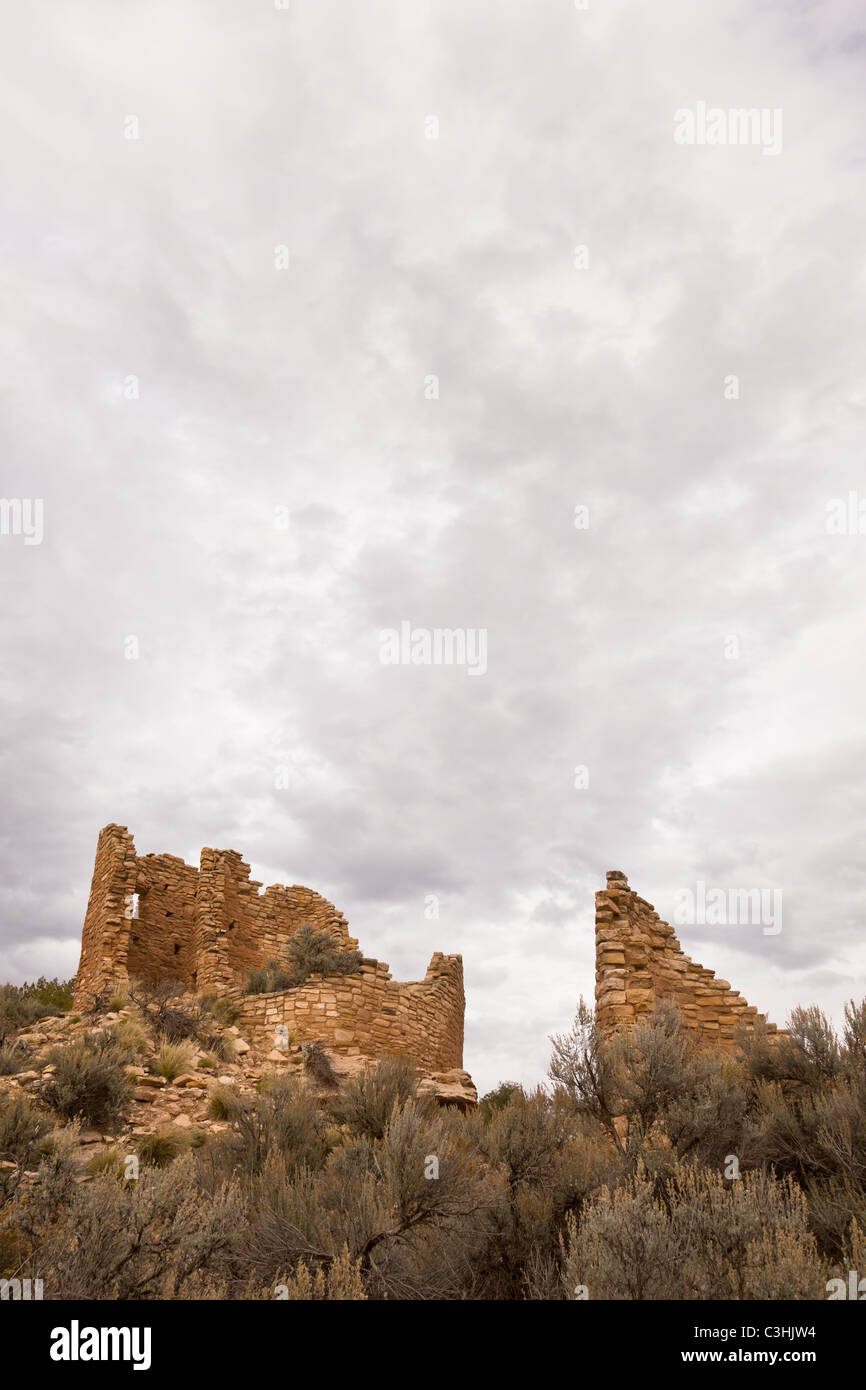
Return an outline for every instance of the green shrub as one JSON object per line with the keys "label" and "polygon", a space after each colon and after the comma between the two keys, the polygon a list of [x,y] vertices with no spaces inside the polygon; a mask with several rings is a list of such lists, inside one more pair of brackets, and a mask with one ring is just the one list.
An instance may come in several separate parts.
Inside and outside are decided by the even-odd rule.
{"label": "green shrub", "polygon": [[328,975],[356,973],[360,968],[363,958],[360,951],[336,946],[328,931],[316,929],[305,923],[290,938],[286,948],[288,971],[295,985],[300,985],[312,974]]}
{"label": "green shrub", "polygon": [[218,1087],[212,1093],[212,1117],[229,1119],[233,1128],[219,1139],[213,1154],[225,1174],[240,1173],[252,1176],[261,1172],[270,1155],[280,1155],[286,1173],[293,1174],[306,1167],[319,1167],[331,1145],[327,1136],[327,1118],[311,1093],[294,1079],[281,1076],[273,1078],[270,1086],[254,1098],[243,1099]]}
{"label": "green shrub", "polygon": [[137,1182],[118,1182],[110,1169],[81,1186],[69,1181],[61,1187],[47,1174],[13,1215],[24,1234],[24,1253],[16,1252],[19,1277],[42,1277],[47,1289],[62,1290],[63,1299],[123,1301],[185,1297],[191,1283],[197,1289],[206,1284],[231,1251],[242,1223],[239,1196],[225,1189],[213,1194],[202,1189],[191,1154],[182,1155],[166,1169],[144,1164]]}
{"label": "green shrub", "polygon": [[398,1056],[381,1059],[376,1065],[347,1080],[339,1094],[331,1103],[331,1110],[336,1121],[346,1125],[354,1134],[380,1141],[384,1135],[395,1106],[401,1107],[415,1096],[418,1074],[415,1064],[408,1058]]}
{"label": "green shrub", "polygon": [[74,981],[48,980],[41,976],[35,983],[26,982],[19,986],[8,984],[0,985],[0,1045],[17,1029],[28,1027],[42,1018],[59,1014],[71,1008]]}
{"label": "green shrub", "polygon": [[[395,1110],[381,1141],[361,1139],[338,1146],[319,1163],[293,1169],[283,1155],[272,1151],[250,1185],[253,1213],[244,1237],[247,1256],[257,1281],[276,1280],[277,1272],[297,1268],[297,1262],[327,1271],[346,1249],[350,1262],[356,1262],[367,1296],[413,1298],[457,1296],[457,1286],[479,1288],[475,1267],[477,1222],[485,1200],[484,1180],[460,1140],[460,1124],[442,1112],[427,1116],[411,1100],[400,1110]],[[431,1155],[436,1157],[439,1174],[431,1181],[428,1167]]]}
{"label": "green shrub", "polygon": [[566,1290],[585,1285],[591,1299],[640,1300],[689,1299],[816,1299],[824,1296],[827,1271],[808,1226],[806,1197],[791,1180],[780,1181],[765,1173],[750,1173],[727,1183],[719,1172],[681,1162],[662,1186],[641,1169],[625,1186],[612,1191],[606,1188],[585,1207],[578,1222],[570,1218],[569,1252],[564,1271]]}
{"label": "green shrub", "polygon": [[248,971],[247,993],[260,993],[297,988],[313,975],[342,975],[358,973],[363,959],[360,951],[338,946],[327,930],[318,930],[307,924],[302,924],[287,942],[285,962],[269,960],[266,968]]}
{"label": "green shrub", "polygon": [[494,1113],[505,1108],[513,1096],[520,1088],[519,1083],[505,1081],[493,1090],[487,1093],[479,1100],[478,1109],[484,1119],[489,1120]]}
{"label": "green shrub", "polygon": [[8,984],[0,986],[0,998],[5,1006],[16,1003],[22,1006],[29,1005],[39,1009],[40,1013],[32,1012],[26,1021],[31,1021],[37,1017],[62,1014],[70,1010],[72,1006],[75,984],[75,978],[64,980],[57,978],[49,979],[41,975],[35,982],[26,982],[19,986]]}
{"label": "green shrub", "polygon": [[52,1077],[43,1087],[43,1099],[57,1113],[67,1119],[79,1117],[89,1125],[104,1126],[116,1121],[121,1117],[129,1099],[130,1085],[125,1069],[129,1058],[110,1037],[104,1036],[79,1040],[49,1052],[49,1059],[56,1069]]}
{"label": "green shrub", "polygon": [[51,1125],[47,1118],[39,1113],[26,1099],[13,1099],[0,1104],[0,1161],[21,1162],[27,1160],[36,1147],[51,1131]]}

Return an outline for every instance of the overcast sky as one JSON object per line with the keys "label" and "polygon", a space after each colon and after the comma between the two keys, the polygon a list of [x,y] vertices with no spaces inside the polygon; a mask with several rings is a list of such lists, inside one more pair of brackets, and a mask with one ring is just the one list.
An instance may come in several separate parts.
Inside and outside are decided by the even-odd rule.
{"label": "overcast sky", "polygon": [[[269,0],[92,0],[74,7],[32,0],[7,13],[3,37],[0,369],[4,436],[0,494],[43,504],[41,545],[10,520],[0,540],[0,702],[3,730],[0,842],[0,980],[75,972],[98,829],[111,820],[130,826],[139,853],[171,851],[197,864],[201,845],[241,850],[259,880],[309,884],[339,905],[366,953],[389,962],[395,979],[421,979],[433,950],[463,953],[468,998],[465,1061],[480,1087],[544,1077],[549,1042],[594,987],[593,894],[614,866],[670,920],[678,892],[697,886],[782,890],[783,929],[770,935],[756,922],[678,927],[683,946],[781,1024],[794,1004],[819,1002],[838,1022],[845,998],[866,994],[865,535],[828,532],[828,503],[865,493],[866,30],[860,4],[588,0],[296,0],[283,10]],[[382,664],[380,632],[403,624],[486,633],[487,667]],[[677,112],[700,107],[774,112],[781,143],[678,144]]]}

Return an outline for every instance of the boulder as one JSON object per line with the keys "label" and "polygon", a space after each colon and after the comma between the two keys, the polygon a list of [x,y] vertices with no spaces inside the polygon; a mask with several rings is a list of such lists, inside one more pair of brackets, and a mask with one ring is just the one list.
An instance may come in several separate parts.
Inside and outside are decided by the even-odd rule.
{"label": "boulder", "polygon": [[99,1131],[92,1129],[85,1129],[80,1132],[78,1136],[78,1141],[79,1145],[91,1145],[103,1142],[103,1136]]}
{"label": "boulder", "polygon": [[432,1073],[419,1081],[417,1089],[418,1096],[432,1096],[441,1104],[455,1104],[464,1109],[468,1109],[477,1104],[477,1091],[468,1072],[456,1068],[448,1071]]}

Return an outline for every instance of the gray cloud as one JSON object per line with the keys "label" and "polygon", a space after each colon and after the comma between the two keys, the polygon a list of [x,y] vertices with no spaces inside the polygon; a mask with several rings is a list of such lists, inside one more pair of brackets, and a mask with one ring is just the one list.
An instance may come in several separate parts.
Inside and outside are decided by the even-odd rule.
{"label": "gray cloud", "polygon": [[[97,831],[110,819],[129,824],[141,852],[169,850],[194,861],[203,843],[241,849],[259,879],[307,883],[335,899],[364,945],[402,978],[418,977],[434,949],[463,951],[468,989],[466,1062],[482,1086],[544,1075],[548,1032],[567,1026],[578,995],[593,991],[592,893],[615,866],[667,916],[681,887],[782,887],[785,929],[682,927],[683,945],[780,1021],[795,1003],[817,1001],[838,1019],[844,998],[866,990],[861,914],[866,807],[861,786],[865,537],[826,534],[826,501],[866,487],[862,459],[862,34],[854,0],[820,12],[797,5],[662,6],[372,1],[364,6],[297,0],[288,11],[197,0],[127,12],[94,0],[82,11],[26,7],[6,29],[2,496],[44,498],[44,544],[0,536],[4,793],[0,821],[0,978],[74,971]],[[673,112],[697,102],[783,109],[784,151],[676,146]],[[378,631],[401,623],[488,630],[488,672],[379,664]],[[576,505],[590,507],[589,530],[574,529]],[[589,247],[589,268],[575,270],[574,246]],[[740,377],[740,399],[724,399],[728,375]],[[439,919],[424,917],[427,895],[440,895]],[[425,399],[424,378],[436,374],[440,398]],[[574,789],[576,765],[589,767],[589,787]],[[274,247],[286,245],[290,268],[275,269]]]}

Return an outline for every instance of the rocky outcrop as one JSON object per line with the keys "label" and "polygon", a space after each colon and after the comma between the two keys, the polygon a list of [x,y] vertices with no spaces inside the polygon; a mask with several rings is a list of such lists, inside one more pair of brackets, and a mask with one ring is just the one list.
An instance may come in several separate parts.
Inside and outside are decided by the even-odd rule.
{"label": "rocky outcrop", "polygon": [[418,1087],[419,1096],[430,1095],[441,1104],[456,1105],[463,1109],[469,1109],[477,1103],[477,1092],[469,1072],[456,1068],[449,1071],[434,1073],[420,1081]]}
{"label": "rocky outcrop", "polygon": [[[218,1029],[231,1059],[219,1059],[193,1047],[189,1069],[169,1080],[157,1070],[160,1039],[152,1034],[136,1062],[125,1067],[130,1096],[121,1122],[105,1131],[76,1125],[66,1127],[72,1156],[79,1169],[78,1182],[89,1182],[100,1153],[131,1153],[149,1136],[182,1130],[202,1142],[207,1135],[218,1135],[230,1128],[227,1121],[212,1110],[214,1094],[228,1094],[252,1104],[269,1077],[291,1077],[325,1106],[351,1079],[376,1066],[378,1059],[360,1054],[348,1055],[322,1048],[334,1080],[325,1083],[307,1066],[308,1045],[295,1042],[266,1054],[243,1037],[242,1026],[230,1025]],[[45,1018],[10,1038],[6,1051],[20,1056],[20,1070],[0,1077],[0,1109],[5,1101],[23,1097],[44,1109],[44,1092],[56,1068],[46,1060],[52,1048],[109,1033],[129,1017],[147,1024],[146,1010],[127,1008],[92,1018],[70,1015]],[[468,1072],[457,1068],[418,1074],[417,1094],[467,1111],[477,1104],[477,1093]],[[0,1162],[0,1170],[16,1169],[15,1163]],[[56,1116],[45,1107],[45,1116],[58,1123]]]}

